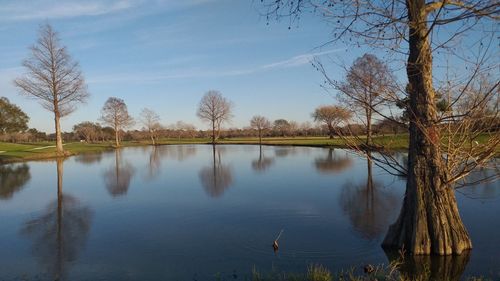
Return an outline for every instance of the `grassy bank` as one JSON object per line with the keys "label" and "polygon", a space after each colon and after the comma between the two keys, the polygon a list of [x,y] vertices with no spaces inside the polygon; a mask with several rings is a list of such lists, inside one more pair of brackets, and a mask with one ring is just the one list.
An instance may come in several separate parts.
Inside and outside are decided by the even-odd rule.
{"label": "grassy bank", "polygon": [[[55,143],[48,142],[40,143],[26,143],[20,144],[4,143],[0,142],[0,163],[5,163],[22,161],[33,160],[49,159],[57,157]],[[66,143],[64,147],[66,151],[64,155],[69,156],[84,153],[92,153],[105,151],[114,148],[109,144],[97,144],[75,143]]]}
{"label": "grassy bank", "polygon": [[[58,157],[56,151],[55,142],[25,143],[8,143],[0,142],[0,164],[14,162],[36,160],[52,159]],[[71,156],[86,153],[97,153],[115,149],[114,143],[110,142],[98,143],[92,143],[73,142],[64,144],[65,156]],[[163,140],[158,144],[178,144],[195,143],[199,144],[208,142],[208,140],[198,139],[192,139],[190,140]],[[149,145],[148,142],[123,142],[122,147],[141,146]]]}
{"label": "grassy bank", "polygon": [[391,264],[387,266],[382,265],[372,266],[367,272],[366,267],[363,271],[352,269],[334,274],[330,272],[327,268],[320,265],[312,265],[307,268],[307,272],[302,274],[298,273],[275,272],[267,273],[262,273],[255,269],[252,272],[251,281],[371,281],[375,280],[380,281],[427,281],[431,280],[440,281],[442,280],[451,281],[465,280],[470,281],[489,281],[490,279],[479,277],[469,277],[461,276],[463,272],[455,272],[449,268],[432,269],[428,268],[419,272],[401,272],[398,268],[401,264]]}
{"label": "grassy bank", "polygon": [[[284,138],[278,137],[276,138],[263,138],[262,144],[267,145],[285,145],[300,146],[323,147],[348,148],[345,140],[338,138],[330,139],[326,137],[310,137],[306,138],[302,137],[292,137]],[[373,139],[373,143],[376,145],[382,146],[389,150],[400,150],[408,148],[408,135],[404,134],[398,135],[378,136]],[[220,141],[220,143],[229,144],[258,144],[259,142],[258,138],[233,138],[229,139],[224,139]],[[364,141],[362,137],[360,140]]]}
{"label": "grassy bank", "polygon": [[[54,142],[27,143],[4,143],[0,142],[0,163],[5,163],[32,160],[36,160],[56,158],[57,156]],[[310,146],[315,147],[328,147],[347,148],[346,144],[340,139],[330,139],[326,137],[292,138],[278,138],[267,138],[263,139],[263,144],[268,145]],[[96,153],[114,149],[114,143],[92,143],[72,142],[64,144],[65,151],[65,155],[68,156],[86,153]],[[183,144],[208,144],[212,141],[208,138],[200,138],[182,139],[173,138],[169,139],[161,139],[156,142],[160,145]],[[394,138],[386,137],[378,137],[376,141],[385,144],[391,149],[400,149],[404,148],[407,141],[407,137],[403,135]],[[219,140],[218,144],[259,144],[258,138],[229,138]],[[133,142],[122,142],[123,147],[150,145],[149,141],[137,141]]]}
{"label": "grassy bank", "polygon": [[[0,164],[5,163],[32,160],[50,159],[57,157],[55,146],[55,142],[29,143],[25,143],[17,144],[0,142]],[[337,138],[331,139],[327,137],[274,137],[272,138],[263,138],[262,145],[269,145],[298,146],[321,147],[348,148],[344,139]],[[67,156],[75,155],[85,153],[94,153],[106,151],[114,149],[114,143],[92,143],[72,142],[64,145]],[[376,136],[372,140],[375,145],[383,147],[387,150],[404,150],[408,148],[408,134]],[[188,138],[184,139],[172,138],[161,139],[156,142],[160,145],[185,144],[211,144],[210,138]],[[218,144],[246,144],[257,145],[259,142],[259,138],[250,137],[246,138],[228,138],[219,140]],[[150,145],[149,141],[131,141],[122,143],[122,147]],[[484,136],[479,142],[487,141],[488,136]],[[364,141],[361,137],[360,141]]]}

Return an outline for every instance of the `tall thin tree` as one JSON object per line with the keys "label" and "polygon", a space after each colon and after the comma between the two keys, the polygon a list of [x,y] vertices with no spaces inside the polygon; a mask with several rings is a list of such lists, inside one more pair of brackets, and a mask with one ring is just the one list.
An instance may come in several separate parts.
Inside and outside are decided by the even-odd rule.
{"label": "tall thin tree", "polygon": [[86,102],[89,95],[87,89],[84,78],[77,62],[72,60],[71,56],[68,53],[66,47],[61,45],[57,32],[54,31],[51,25],[47,24],[40,27],[38,40],[30,49],[32,54],[22,63],[26,71],[24,75],[14,80],[14,84],[19,88],[21,94],[35,99],[39,101],[43,108],[50,111],[54,114],[57,153],[61,155],[64,154],[61,130],[60,119],[76,110],[77,105]]}
{"label": "tall thin tree", "polygon": [[395,84],[395,80],[385,63],[372,54],[364,54],[363,56],[356,59],[351,67],[347,71],[346,76],[344,81],[331,81],[335,89],[339,91],[338,98],[355,112],[362,119],[366,129],[366,144],[369,145],[372,143],[372,120],[375,114],[380,111],[382,106],[396,90]]}
{"label": "tall thin tree", "polygon": [[152,145],[156,145],[156,138],[158,130],[161,129],[160,120],[160,118],[158,114],[152,110],[147,108],[145,108],[141,111],[140,116],[140,121],[144,127],[147,131],[151,139],[152,143]]}
{"label": "tall thin tree", "polygon": [[272,128],[271,123],[267,118],[259,115],[255,115],[250,121],[250,127],[258,131],[259,143],[261,146],[262,142],[262,136],[264,132]]}
{"label": "tall thin tree", "polygon": [[110,97],[105,103],[101,111],[101,120],[106,124],[114,128],[115,136],[115,143],[116,147],[120,147],[120,132],[124,129],[132,125],[134,122],[133,118],[129,115],[127,107],[123,99],[121,99],[114,97]]}

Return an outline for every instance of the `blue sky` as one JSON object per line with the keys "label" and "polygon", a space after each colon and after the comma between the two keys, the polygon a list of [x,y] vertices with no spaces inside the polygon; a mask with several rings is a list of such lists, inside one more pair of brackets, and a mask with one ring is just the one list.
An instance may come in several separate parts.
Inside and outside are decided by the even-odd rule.
{"label": "blue sky", "polygon": [[210,89],[218,90],[235,104],[233,126],[239,127],[247,126],[250,118],[257,113],[272,119],[283,118],[300,122],[311,121],[310,114],[317,105],[333,103],[334,99],[321,88],[322,76],[310,64],[311,58],[340,55],[350,58],[363,53],[349,51],[343,46],[331,46],[317,48],[329,39],[329,28],[317,17],[307,16],[289,30],[289,21],[267,23],[257,10],[259,2],[227,0],[124,0],[50,1],[0,0],[0,95],[5,96],[23,108],[31,116],[30,127],[53,133],[53,117],[35,101],[19,95],[11,80],[22,72],[21,62],[29,53],[27,48],[35,42],[39,25],[48,22],[58,31],[63,44],[67,46],[70,53],[80,64],[85,76],[91,96],[87,104],[80,106],[78,110],[63,120],[63,130],[69,131],[74,124],[84,120],[97,121],[100,110],[106,99],[111,96],[123,98],[128,105],[130,113],[136,118],[142,108],[147,107],[159,113],[165,125],[181,120],[194,124],[199,128],[207,127],[196,118],[196,109],[203,94]]}
{"label": "blue sky", "polygon": [[[108,97],[115,96],[125,100],[132,115],[137,118],[142,108],[147,107],[159,113],[165,126],[180,120],[191,123],[201,129],[207,128],[196,116],[196,109],[203,94],[210,89],[218,90],[235,104],[232,127],[245,127],[253,115],[260,114],[272,120],[280,118],[302,122],[311,120],[310,114],[318,105],[335,103],[334,95],[326,93],[320,86],[323,81],[322,75],[311,66],[311,59],[316,58],[325,61],[335,59],[350,65],[354,59],[368,51],[383,55],[367,48],[338,45],[321,46],[331,38],[331,28],[317,15],[304,14],[298,24],[294,23],[289,30],[289,20],[267,22],[258,12],[260,0],[63,0],[0,0],[0,96],[6,96],[31,116],[30,127],[53,133],[53,116],[35,101],[19,95],[11,81],[22,72],[21,62],[29,54],[28,47],[36,41],[39,25],[48,22],[59,32],[62,41],[74,59],[80,62],[91,96],[87,103],[62,121],[63,130],[70,131],[73,125],[82,121],[97,121],[102,107]],[[334,79],[341,79],[344,71],[334,64],[328,64],[329,75]],[[398,77],[404,77],[404,64],[400,63]]]}

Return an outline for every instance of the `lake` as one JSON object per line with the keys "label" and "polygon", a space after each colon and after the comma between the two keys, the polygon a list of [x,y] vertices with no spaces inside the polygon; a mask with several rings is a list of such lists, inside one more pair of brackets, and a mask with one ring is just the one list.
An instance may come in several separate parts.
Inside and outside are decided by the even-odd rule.
{"label": "lake", "polygon": [[[321,148],[223,145],[213,150],[211,145],[177,145],[169,146],[127,148],[101,154],[80,155],[61,161],[28,162],[0,166],[0,280],[217,280],[246,280],[254,268],[261,272],[284,271],[305,272],[309,264],[322,264],[334,272],[368,264],[388,263],[393,254],[384,252],[380,245],[388,227],[398,216],[404,193],[405,180],[390,175],[380,168],[346,150]],[[448,269],[448,277],[484,276],[500,280],[500,190],[496,182],[461,189],[457,196],[461,215],[472,237],[474,248],[470,253],[459,257],[433,258],[416,257],[418,263],[430,264],[430,270],[438,276]],[[282,229],[278,252],[273,251],[272,243]],[[405,267],[409,270],[419,270],[409,259]]]}

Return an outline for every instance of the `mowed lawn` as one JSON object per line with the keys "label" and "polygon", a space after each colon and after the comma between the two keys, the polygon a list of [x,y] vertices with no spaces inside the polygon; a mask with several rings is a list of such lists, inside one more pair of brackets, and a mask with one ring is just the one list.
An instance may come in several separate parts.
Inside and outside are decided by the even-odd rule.
{"label": "mowed lawn", "polygon": [[[28,143],[24,143],[20,144],[16,143],[8,143],[0,142],[0,162],[11,162],[23,160],[49,159],[56,157],[56,148],[54,142]],[[67,152],[68,155],[72,155],[89,152],[99,152],[113,148],[108,144],[89,144],[76,142],[78,143],[68,143],[64,144],[64,148]]]}
{"label": "mowed lawn", "polygon": [[[47,159],[58,157],[56,156],[55,142],[28,143],[17,144],[0,142],[0,163],[4,163],[28,160]],[[262,138],[262,145],[269,145],[300,146],[323,147],[348,148],[345,140],[337,137],[333,139],[326,137],[272,137],[272,138]],[[95,153],[114,149],[114,143],[110,142],[100,143],[70,142],[64,144],[66,155],[74,155],[84,153]],[[408,148],[408,134],[400,134],[396,135],[382,135],[374,136],[373,141],[375,146],[382,147],[386,150],[404,150]],[[188,144],[210,144],[212,139],[206,138],[165,138],[157,140],[157,145]],[[247,144],[258,145],[260,140],[256,137],[247,137],[243,138],[224,138],[217,141],[218,144]],[[120,144],[124,147],[150,145],[150,141],[125,141]],[[476,139],[480,143],[485,143],[496,135],[485,135]],[[364,138],[360,137],[356,141],[361,143],[364,142]]]}
{"label": "mowed lawn", "polygon": [[[266,145],[288,145],[322,147],[330,147],[347,148],[348,146],[345,140],[338,137],[331,139],[327,137],[276,137],[274,138],[263,138],[262,143]],[[382,146],[387,149],[396,150],[404,149],[408,147],[408,135],[391,135],[389,136],[377,136],[373,138],[373,143],[378,146]],[[259,144],[259,138],[231,138],[229,139],[224,139],[219,141],[220,143],[229,144]],[[365,138],[360,136],[357,142],[364,142]],[[353,143],[356,139],[352,139]]]}

